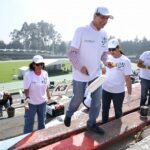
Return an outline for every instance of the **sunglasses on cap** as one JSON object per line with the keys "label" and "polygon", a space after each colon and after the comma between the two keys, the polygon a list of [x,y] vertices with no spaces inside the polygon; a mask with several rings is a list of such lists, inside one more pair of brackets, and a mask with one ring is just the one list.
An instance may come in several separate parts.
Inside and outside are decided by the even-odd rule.
{"label": "sunglasses on cap", "polygon": [[115,51],[117,49],[115,48],[109,48],[110,53],[111,51]]}
{"label": "sunglasses on cap", "polygon": [[34,65],[38,66],[43,66],[45,64],[43,63],[38,63]]}
{"label": "sunglasses on cap", "polygon": [[100,16],[101,19],[108,19],[109,17],[110,16],[105,16],[99,13],[96,13],[96,16]]}

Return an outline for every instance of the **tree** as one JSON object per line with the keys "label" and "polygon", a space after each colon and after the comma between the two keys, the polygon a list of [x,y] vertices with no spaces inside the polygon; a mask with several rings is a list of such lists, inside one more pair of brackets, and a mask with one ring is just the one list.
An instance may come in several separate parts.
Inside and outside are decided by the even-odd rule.
{"label": "tree", "polygon": [[7,46],[7,49],[23,49],[23,45],[18,41],[12,41],[14,42],[10,42]]}
{"label": "tree", "polygon": [[5,45],[4,41],[0,41],[0,49],[5,49],[6,47],[6,43]]}
{"label": "tree", "polygon": [[13,42],[14,41],[18,41],[23,44],[25,50],[26,49],[39,49],[39,50],[43,49],[43,50],[48,48],[46,47],[50,47],[51,44],[55,44],[54,45],[59,43],[60,45],[61,41],[61,36],[58,32],[54,30],[54,26],[53,24],[49,24],[43,21],[37,23],[32,23],[28,25],[25,21],[20,31],[15,29],[10,35]]}
{"label": "tree", "polygon": [[60,54],[65,55],[66,55],[67,50],[67,46],[65,42],[61,42],[60,47],[59,45],[59,50]]}

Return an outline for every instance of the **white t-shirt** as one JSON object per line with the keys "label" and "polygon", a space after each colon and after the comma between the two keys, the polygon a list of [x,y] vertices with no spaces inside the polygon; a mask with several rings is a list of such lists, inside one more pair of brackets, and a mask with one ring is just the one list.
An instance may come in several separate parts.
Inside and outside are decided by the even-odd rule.
{"label": "white t-shirt", "polygon": [[[150,66],[150,51],[145,51],[142,55],[141,53],[140,60],[144,61],[144,65],[149,66]],[[140,77],[145,79],[150,80],[150,70],[148,69],[146,69],[140,68]]]}
{"label": "white t-shirt", "polygon": [[103,84],[102,88],[107,91],[111,93],[120,93],[125,91],[125,76],[127,75],[131,75],[132,73],[131,63],[129,59],[126,56],[122,55],[122,56],[118,58],[114,58],[113,56],[109,55],[108,60],[110,62],[112,62],[117,66],[112,68],[111,69],[107,67],[106,68],[106,74],[107,78],[105,82]]}
{"label": "white t-shirt", "polygon": [[71,46],[72,47],[79,49],[79,60],[82,66],[86,66],[88,70],[89,74],[89,76],[83,74],[78,70],[73,67],[73,79],[79,81],[83,82],[87,82],[97,77],[98,75],[99,77],[101,72],[100,69],[100,64],[101,56],[103,53],[103,52],[108,50],[107,43],[107,34],[103,30],[97,31],[96,31],[90,26],[84,26],[86,27],[81,27],[76,30],[74,37],[72,41]]}
{"label": "white t-shirt", "polygon": [[25,76],[24,77],[24,89],[29,89],[29,95],[30,99],[29,103],[37,105],[35,104],[41,104],[46,101],[47,94],[46,90],[48,86],[49,82],[48,73],[44,70],[43,69],[40,75],[37,75],[33,72],[35,71],[30,71],[26,72]]}

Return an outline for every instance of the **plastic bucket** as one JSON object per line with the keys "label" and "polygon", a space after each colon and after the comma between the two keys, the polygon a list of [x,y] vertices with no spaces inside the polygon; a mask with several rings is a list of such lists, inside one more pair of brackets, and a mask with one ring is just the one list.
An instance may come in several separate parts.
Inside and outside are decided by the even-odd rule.
{"label": "plastic bucket", "polygon": [[148,106],[141,106],[140,109],[140,113],[141,117],[147,117],[148,113]]}
{"label": "plastic bucket", "polygon": [[15,113],[15,108],[13,107],[9,107],[7,110],[8,118],[13,117],[14,117]]}

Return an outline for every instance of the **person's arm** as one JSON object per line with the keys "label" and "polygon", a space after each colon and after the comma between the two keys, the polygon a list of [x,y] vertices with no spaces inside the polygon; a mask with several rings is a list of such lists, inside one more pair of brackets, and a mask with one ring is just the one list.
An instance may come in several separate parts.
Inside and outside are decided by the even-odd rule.
{"label": "person's arm", "polygon": [[79,60],[79,49],[77,49],[73,47],[71,47],[68,53],[68,57],[70,61],[74,67],[76,69],[81,70],[82,67]]}
{"label": "person's arm", "polygon": [[29,96],[29,89],[24,89],[24,93],[26,98],[30,97]]}
{"label": "person's arm", "polygon": [[23,82],[24,94],[26,98],[29,98],[29,90],[31,82],[31,78],[32,79],[30,75],[30,72],[26,72],[24,78]]}
{"label": "person's arm", "polygon": [[127,85],[127,90],[128,94],[127,99],[128,106],[130,106],[131,98],[132,88],[132,84],[131,80],[130,75],[126,75],[125,77],[126,87]]}
{"label": "person's arm", "polygon": [[132,84],[131,80],[130,75],[126,75],[125,78],[125,80],[127,88],[128,95],[131,95],[132,93]]}
{"label": "person's arm", "polygon": [[51,94],[48,88],[47,88],[46,92],[47,92],[48,103],[51,99]]}
{"label": "person's arm", "polygon": [[26,105],[24,105],[25,109],[29,109],[29,105],[28,104],[30,99],[29,94],[29,89],[24,89],[24,93],[26,98],[25,97],[25,101],[24,104]]}
{"label": "person's arm", "polygon": [[111,63],[113,62],[108,61],[108,55],[110,54],[107,50],[105,53],[104,51],[101,57],[101,60],[105,66],[109,67],[107,68],[111,68],[115,67],[115,64]]}
{"label": "person's arm", "polygon": [[68,57],[70,61],[74,67],[74,68],[78,70],[82,73],[86,75],[89,75],[88,71],[86,67],[81,65],[79,59],[79,55],[78,57],[79,53],[79,49],[78,49],[71,47],[68,53]]}
{"label": "person's arm", "polygon": [[105,53],[104,51],[101,57],[101,59],[104,65],[107,66],[107,61],[109,52],[106,51]]}
{"label": "person's arm", "polygon": [[144,69],[150,69],[150,66],[146,66],[144,63],[144,60],[143,62],[140,58],[137,64],[138,67]]}
{"label": "person's arm", "polygon": [[11,106],[13,104],[13,100],[11,95],[9,95],[9,100]]}

